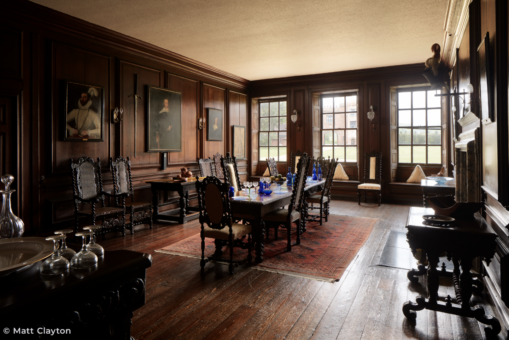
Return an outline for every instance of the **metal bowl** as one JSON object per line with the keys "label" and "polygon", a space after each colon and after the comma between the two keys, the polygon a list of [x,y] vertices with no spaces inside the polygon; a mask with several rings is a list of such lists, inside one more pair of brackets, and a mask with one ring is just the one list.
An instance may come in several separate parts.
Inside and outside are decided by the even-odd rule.
{"label": "metal bowl", "polygon": [[0,239],[0,276],[8,275],[10,273],[23,270],[53,254],[53,242],[47,241],[43,238],[37,237],[23,237],[19,238],[6,238]]}

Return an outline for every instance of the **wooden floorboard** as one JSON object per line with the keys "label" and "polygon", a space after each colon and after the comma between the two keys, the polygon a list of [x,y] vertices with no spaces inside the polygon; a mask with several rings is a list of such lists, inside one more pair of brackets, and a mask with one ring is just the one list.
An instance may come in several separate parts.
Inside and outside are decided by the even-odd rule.
{"label": "wooden floorboard", "polygon": [[[403,303],[425,293],[425,278],[421,278],[419,283],[413,284],[406,279],[406,270],[377,266],[390,231],[404,231],[409,207],[397,205],[358,204],[354,202],[332,201],[330,210],[332,214],[379,219],[366,243],[345,271],[340,281],[335,283],[327,283],[309,279],[255,270],[246,266],[237,268],[234,275],[229,275],[227,266],[215,263],[207,263],[204,277],[200,273],[199,259],[163,254],[154,251],[199,233],[199,225],[196,220],[185,224],[157,223],[153,229],[138,225],[133,236],[128,233],[125,237],[110,235],[99,242],[108,250],[127,249],[152,254],[154,264],[147,270],[146,304],[134,313],[132,331],[135,339],[370,339],[485,339],[484,327],[474,320],[425,310],[417,313],[417,322],[413,324],[407,321],[401,310]],[[453,296],[451,285],[441,286],[439,294]],[[503,340],[507,335],[503,330],[498,338]],[[486,310],[492,312],[492,307],[487,305]],[[476,297],[474,301],[484,301]]]}

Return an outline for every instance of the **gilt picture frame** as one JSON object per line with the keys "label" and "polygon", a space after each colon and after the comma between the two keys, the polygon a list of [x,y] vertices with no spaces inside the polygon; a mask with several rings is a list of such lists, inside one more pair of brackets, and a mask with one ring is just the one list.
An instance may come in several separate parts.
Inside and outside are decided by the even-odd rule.
{"label": "gilt picture frame", "polygon": [[493,82],[491,68],[491,61],[489,37],[489,32],[487,32],[485,37],[481,42],[477,50],[478,56],[478,63],[480,87],[479,91],[480,103],[479,107],[481,112],[482,122],[484,125],[489,124],[495,121],[494,117],[493,100]]}
{"label": "gilt picture frame", "polygon": [[146,85],[146,152],[158,152],[162,153],[171,152],[182,152],[182,93],[164,88]]}
{"label": "gilt picture frame", "polygon": [[105,105],[104,92],[104,88],[101,86],[66,80],[62,81],[64,104],[64,110],[63,119],[64,127],[62,130],[63,141],[89,142],[100,142],[104,141],[104,109]]}
{"label": "gilt picture frame", "polygon": [[232,144],[233,156],[237,159],[246,159],[246,143],[247,139],[246,132],[246,127],[244,126],[233,125],[232,128]]}
{"label": "gilt picture frame", "polygon": [[222,110],[215,109],[211,108],[207,108],[207,141],[223,141],[223,114]]}

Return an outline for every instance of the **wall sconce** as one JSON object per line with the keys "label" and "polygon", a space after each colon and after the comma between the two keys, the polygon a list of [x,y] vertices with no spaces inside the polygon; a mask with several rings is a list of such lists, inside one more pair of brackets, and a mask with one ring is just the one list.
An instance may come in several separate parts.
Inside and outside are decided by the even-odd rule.
{"label": "wall sconce", "polygon": [[370,111],[367,112],[367,116],[370,121],[371,121],[372,125],[373,132],[375,129],[375,124],[372,122],[375,116],[375,111],[374,113],[373,107],[374,106],[370,105]]}
{"label": "wall sconce", "polygon": [[118,109],[117,106],[114,110],[112,118],[114,124],[121,122],[123,118],[123,110],[122,108]]}
{"label": "wall sconce", "polygon": [[[291,121],[294,123],[296,123],[298,119],[298,115],[300,115],[300,111],[299,111],[295,109],[294,109],[292,114],[291,117]],[[297,124],[297,129],[300,133],[300,129],[301,125],[299,124]]]}
{"label": "wall sconce", "polygon": [[[472,84],[469,84],[467,87],[467,91],[469,92],[456,93],[450,94],[452,95],[456,95],[460,98],[463,103],[463,116],[467,115],[466,114],[471,111],[471,106],[474,100],[473,98],[472,100],[472,93],[474,92],[474,88]],[[463,95],[464,94],[469,94],[470,96],[470,100],[468,110],[468,112],[467,111],[466,103],[465,102],[464,98],[459,95]],[[457,110],[457,109],[453,103],[452,111],[454,115]],[[458,117],[458,119],[460,118],[462,117]]]}
{"label": "wall sconce", "polygon": [[198,129],[201,130],[203,129],[203,120],[204,119],[200,118],[198,120]]}

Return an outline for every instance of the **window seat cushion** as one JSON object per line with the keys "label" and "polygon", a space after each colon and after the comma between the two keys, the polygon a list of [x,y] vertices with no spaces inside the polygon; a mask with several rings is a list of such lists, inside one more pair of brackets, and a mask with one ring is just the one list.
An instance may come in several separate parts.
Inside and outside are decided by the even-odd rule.
{"label": "window seat cushion", "polygon": [[381,190],[381,186],[380,184],[372,183],[365,183],[358,185],[358,189],[369,190]]}

